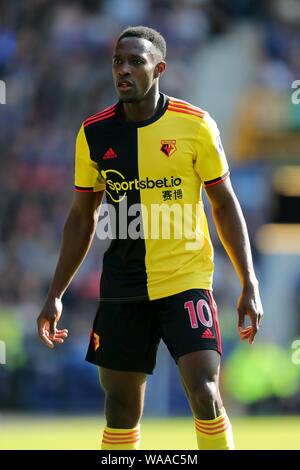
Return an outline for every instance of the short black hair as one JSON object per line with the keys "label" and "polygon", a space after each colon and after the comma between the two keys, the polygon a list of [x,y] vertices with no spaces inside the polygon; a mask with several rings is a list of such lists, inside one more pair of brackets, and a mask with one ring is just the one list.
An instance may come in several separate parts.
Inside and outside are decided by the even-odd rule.
{"label": "short black hair", "polygon": [[136,37],[145,39],[153,43],[153,44],[161,53],[164,60],[166,56],[166,42],[163,36],[157,31],[151,28],[144,26],[131,26],[123,30],[119,36],[117,42],[124,38],[129,37]]}

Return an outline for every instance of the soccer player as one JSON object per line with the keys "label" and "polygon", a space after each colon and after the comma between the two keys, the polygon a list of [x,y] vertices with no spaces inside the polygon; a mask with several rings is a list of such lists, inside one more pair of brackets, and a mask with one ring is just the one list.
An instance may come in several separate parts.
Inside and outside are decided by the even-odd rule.
{"label": "soccer player", "polygon": [[[62,297],[88,250],[94,235],[103,194],[105,189],[111,217],[115,222],[115,237],[104,256],[100,288],[100,299],[86,360],[99,366],[100,381],[105,394],[105,412],[107,423],[103,434],[102,449],[139,449],[140,426],[147,375],[154,371],[158,344],[162,338],[178,366],[183,385],[194,416],[198,449],[234,449],[232,429],[221,399],[218,385],[220,364],[221,344],[216,305],[212,292],[213,252],[201,199],[201,189],[203,185],[209,198],[218,233],[241,282],[241,293],[238,303],[238,329],[241,340],[248,340],[252,345],[263,315],[257,279],[254,271],[246,224],[230,182],[228,166],[216,124],[207,112],[191,104],[159,92],[159,79],[165,70],[166,43],[162,36],[153,29],[141,26],[128,28],[121,33],[114,49],[112,65],[113,78],[119,102],[85,120],[78,134],[76,148],[74,201],[65,225],[59,260],[46,302],[38,318],[38,332],[45,344],[51,348],[65,340],[68,330],[57,328],[62,312]],[[169,208],[171,236],[163,236],[167,223],[155,210]],[[127,219],[118,216],[127,208]],[[175,213],[178,209],[183,219],[176,219]],[[251,324],[246,328],[245,320],[248,315]]]}

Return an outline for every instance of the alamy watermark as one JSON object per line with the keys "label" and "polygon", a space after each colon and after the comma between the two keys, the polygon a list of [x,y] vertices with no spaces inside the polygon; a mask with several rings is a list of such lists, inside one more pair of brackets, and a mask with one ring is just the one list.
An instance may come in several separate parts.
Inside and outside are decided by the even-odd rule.
{"label": "alamy watermark", "polygon": [[4,81],[2,80],[0,80],[0,104],[6,104],[6,85]]}
{"label": "alamy watermark", "polygon": [[294,350],[291,356],[291,360],[294,365],[299,365],[300,363],[300,339],[296,339],[298,340],[294,340],[291,346],[292,349]]}
{"label": "alamy watermark", "polygon": [[164,203],[147,205],[140,203],[129,204],[126,195],[123,195],[119,203],[115,205],[107,203],[101,205],[100,215],[96,231],[98,238],[102,240],[109,239],[130,239],[135,240],[139,239],[162,240],[184,240],[186,250],[197,250],[201,249],[207,238],[206,229],[206,220],[203,214],[202,204],[182,204],[176,203],[170,204]]}
{"label": "alamy watermark", "polygon": [[5,342],[0,340],[0,365],[2,365],[6,364],[6,347]]}
{"label": "alamy watermark", "polygon": [[292,103],[296,105],[300,104],[300,80],[294,80],[292,83],[291,88],[296,90],[292,93],[291,98]]}

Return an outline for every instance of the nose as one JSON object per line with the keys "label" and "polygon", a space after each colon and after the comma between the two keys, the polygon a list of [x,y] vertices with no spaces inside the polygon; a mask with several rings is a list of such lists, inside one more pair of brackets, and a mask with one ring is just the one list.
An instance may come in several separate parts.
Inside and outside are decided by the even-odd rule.
{"label": "nose", "polygon": [[130,65],[127,63],[125,62],[119,66],[117,72],[118,76],[122,78],[123,77],[131,74],[131,72]]}

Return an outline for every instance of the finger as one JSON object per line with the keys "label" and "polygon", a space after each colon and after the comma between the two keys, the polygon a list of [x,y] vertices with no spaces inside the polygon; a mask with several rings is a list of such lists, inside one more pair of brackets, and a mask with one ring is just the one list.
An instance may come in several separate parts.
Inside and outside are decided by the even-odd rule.
{"label": "finger", "polygon": [[250,332],[252,328],[252,326],[249,326],[245,328],[238,327],[238,331],[239,335],[243,335]]}
{"label": "finger", "polygon": [[248,337],[243,337],[245,338],[240,338],[240,342],[243,343],[243,342],[248,340]]}
{"label": "finger", "polygon": [[68,336],[68,330],[56,330],[55,335],[57,336],[61,336],[63,335]]}
{"label": "finger", "polygon": [[256,326],[253,326],[250,337],[249,338],[249,343],[251,346],[254,342],[254,339],[257,332]]}
{"label": "finger", "polygon": [[48,347],[52,348],[54,347],[53,343],[49,340],[48,336],[47,325],[48,322],[45,320],[38,320],[37,322],[38,330],[38,334],[42,342],[48,346]]}
{"label": "finger", "polygon": [[52,342],[60,344],[64,342],[64,339],[60,338],[52,337]]}
{"label": "finger", "polygon": [[239,336],[243,339],[249,338],[252,332],[251,330],[249,331],[248,331],[244,333],[243,333]]}
{"label": "finger", "polygon": [[68,337],[68,333],[64,332],[56,332],[54,336],[54,337],[59,338],[64,338]]}
{"label": "finger", "polygon": [[45,330],[40,336],[40,338],[44,344],[46,344],[49,348],[53,349],[54,347],[54,346],[53,342],[49,339],[48,333],[49,332]]}
{"label": "finger", "polygon": [[247,332],[246,334],[240,335],[240,337],[241,341],[245,341],[244,340],[249,338],[251,334],[251,331]]}
{"label": "finger", "polygon": [[67,337],[67,335],[66,334],[56,335],[56,334],[51,338],[56,339],[66,339]]}
{"label": "finger", "polygon": [[56,330],[55,334],[51,338],[52,341],[56,343],[61,344],[65,341],[63,340],[68,337],[68,330]]}
{"label": "finger", "polygon": [[262,322],[263,318],[263,314],[259,314],[258,323],[260,329]]}
{"label": "finger", "polygon": [[250,331],[252,329],[252,325],[249,325],[243,328],[239,327],[238,330],[241,334],[242,333]]}
{"label": "finger", "polygon": [[239,329],[238,327],[239,332],[243,333],[248,331],[251,330],[252,326],[250,325],[244,328],[239,327]]}
{"label": "finger", "polygon": [[240,340],[241,342],[246,340],[250,337],[251,333],[251,329],[250,331],[248,331],[245,333],[240,335]]}
{"label": "finger", "polygon": [[46,320],[43,320],[38,318],[37,323],[38,332],[39,336],[43,336],[42,335],[44,331],[44,329],[46,325]]}

